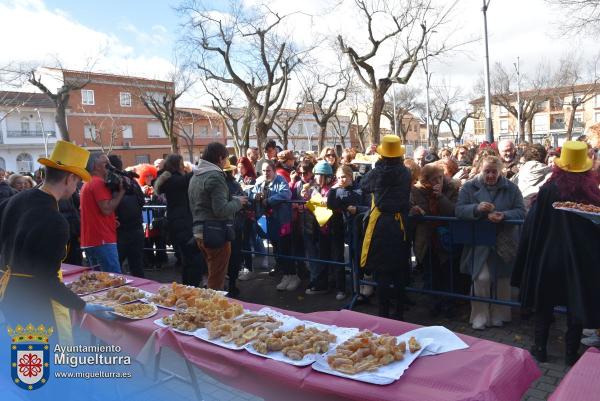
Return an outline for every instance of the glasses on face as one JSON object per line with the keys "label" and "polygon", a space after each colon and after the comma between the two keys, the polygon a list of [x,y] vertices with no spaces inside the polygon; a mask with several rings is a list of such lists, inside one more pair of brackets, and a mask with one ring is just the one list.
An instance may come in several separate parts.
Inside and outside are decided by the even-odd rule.
{"label": "glasses on face", "polygon": [[466,155],[466,152],[464,151],[457,153],[462,156]]}
{"label": "glasses on face", "polygon": [[336,155],[334,154],[326,154],[325,158],[326,157],[334,157],[335,159]]}
{"label": "glasses on face", "polygon": [[298,173],[302,176],[308,176],[312,173],[311,172],[307,172],[303,171],[304,172],[300,172]]}

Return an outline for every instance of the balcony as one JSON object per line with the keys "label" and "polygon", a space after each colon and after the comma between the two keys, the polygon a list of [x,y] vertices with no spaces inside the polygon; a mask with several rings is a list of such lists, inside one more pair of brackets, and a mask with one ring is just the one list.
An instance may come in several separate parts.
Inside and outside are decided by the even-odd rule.
{"label": "balcony", "polygon": [[12,130],[8,130],[7,133],[7,137],[10,138],[43,138],[44,133],[50,137],[56,137],[56,135],[55,131],[49,131],[51,130],[45,131],[25,131],[21,130],[17,131]]}
{"label": "balcony", "polygon": [[553,130],[558,130],[565,129],[565,127],[566,127],[564,122],[553,122],[555,123],[551,123],[550,129]]}

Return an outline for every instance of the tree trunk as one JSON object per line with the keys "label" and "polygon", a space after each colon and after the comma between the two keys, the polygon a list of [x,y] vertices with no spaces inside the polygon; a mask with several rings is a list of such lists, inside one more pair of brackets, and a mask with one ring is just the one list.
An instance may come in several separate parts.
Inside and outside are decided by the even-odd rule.
{"label": "tree trunk", "polygon": [[189,155],[189,159],[190,163],[194,164],[194,158],[193,149],[194,151],[193,143],[193,139],[192,141],[188,141],[187,146]]}
{"label": "tree trunk", "polygon": [[325,141],[327,133],[327,125],[325,124],[319,124],[320,129],[319,133],[318,142],[318,151],[319,155],[320,153],[325,146]]}
{"label": "tree trunk", "polygon": [[171,146],[171,152],[177,154],[179,153],[178,139],[176,134],[172,131],[168,134]]}
{"label": "tree trunk", "polygon": [[257,146],[259,150],[259,154],[262,153],[263,148],[265,143],[266,143],[269,130],[269,126],[263,122],[257,122],[256,125],[255,132],[257,140]]}
{"label": "tree trunk", "polygon": [[380,123],[381,115],[385,104],[384,93],[381,89],[373,90],[373,102],[372,109],[370,117],[370,139],[372,144],[380,144]]}
{"label": "tree trunk", "polygon": [[530,120],[529,118],[527,121],[528,135],[528,141],[530,144],[533,143],[533,115]]}
{"label": "tree trunk", "polygon": [[282,146],[284,150],[287,150],[288,148],[289,138],[289,134],[288,130],[286,130],[282,132]]}
{"label": "tree trunk", "polygon": [[431,141],[431,149],[433,153],[437,153],[438,149],[438,144],[439,128],[433,127],[434,126],[430,127]]}
{"label": "tree trunk", "polygon": [[571,113],[569,117],[568,123],[565,134],[568,140],[570,141],[572,138],[572,133],[574,122],[576,107],[575,108],[572,104],[572,109]]}
{"label": "tree trunk", "polygon": [[356,134],[359,145],[363,152],[366,153],[366,149],[364,137],[364,130],[362,133],[357,130],[357,134]]}
{"label": "tree trunk", "polygon": [[522,119],[519,121],[520,131],[519,142],[521,142],[521,143],[525,141],[525,125],[526,121]]}
{"label": "tree trunk", "polygon": [[65,104],[57,104],[55,120],[58,127],[59,128],[60,138],[65,141],[70,142],[70,137],[68,132],[68,128],[66,122],[66,117]]}
{"label": "tree trunk", "polygon": [[345,149],[346,148],[345,137],[341,135],[339,135],[340,142],[343,149]]}

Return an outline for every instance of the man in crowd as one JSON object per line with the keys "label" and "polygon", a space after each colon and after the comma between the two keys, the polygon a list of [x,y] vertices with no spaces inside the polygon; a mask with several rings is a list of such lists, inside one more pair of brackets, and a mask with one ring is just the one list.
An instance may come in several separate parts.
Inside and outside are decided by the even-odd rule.
{"label": "man in crowd", "polygon": [[277,146],[275,141],[271,139],[267,141],[264,147],[264,157],[257,161],[256,166],[256,172],[259,177],[261,174],[263,164],[268,160],[275,162],[277,159]]}
{"label": "man in crowd", "polygon": [[16,192],[8,183],[5,179],[6,175],[6,171],[2,168],[0,168],[0,201],[1,201],[10,197],[16,193]]}
{"label": "man in crowd", "polygon": [[504,163],[503,174],[509,179],[518,172],[519,168],[518,163],[518,159],[516,153],[516,148],[514,142],[511,140],[506,139],[498,142],[498,150],[501,158]]}
{"label": "man in crowd", "polygon": [[259,157],[258,148],[256,147],[249,147],[246,152],[246,155],[253,165],[255,167]]}
{"label": "man in crowd", "polygon": [[419,166],[419,167],[423,167],[427,162],[425,160],[429,153],[424,147],[420,146],[415,149],[413,154],[413,158],[415,161]]}
{"label": "man in crowd", "polygon": [[107,168],[110,164],[107,156],[99,152],[92,152],[86,168],[91,173],[91,180],[83,186],[81,193],[81,247],[86,253],[90,266],[99,266],[101,271],[121,273],[117,248],[117,223],[115,211],[126,193],[122,181],[114,195],[106,185]]}

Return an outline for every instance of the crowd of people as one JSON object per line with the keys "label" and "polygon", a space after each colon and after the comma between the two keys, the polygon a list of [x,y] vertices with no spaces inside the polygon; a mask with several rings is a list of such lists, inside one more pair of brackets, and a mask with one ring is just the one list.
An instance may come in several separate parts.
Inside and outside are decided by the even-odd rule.
{"label": "crowd of people", "polygon": [[[236,282],[257,278],[256,256],[268,253],[271,244],[277,267],[268,273],[279,277],[277,291],[296,291],[301,286],[306,295],[333,293],[340,302],[351,293],[346,267],[351,261],[360,267],[360,275],[376,281],[375,294],[380,315],[402,319],[407,300],[404,289],[417,273],[426,289],[511,301],[511,286],[521,287],[521,302],[536,312],[536,357],[543,360],[552,310],[555,305],[569,306],[568,357],[573,358],[573,344],[579,343],[583,327],[600,327],[600,316],[585,301],[568,291],[564,297],[558,283],[564,282],[566,271],[582,269],[583,287],[597,281],[598,274],[585,269],[586,263],[598,260],[598,250],[590,246],[589,255],[580,256],[581,241],[599,239],[599,226],[559,214],[547,202],[571,201],[600,206],[600,134],[596,132],[558,148],[503,140],[496,143],[464,144],[435,152],[420,146],[408,158],[398,136],[384,136],[380,145],[369,147],[364,155],[351,147],[338,154],[334,147],[325,147],[318,155],[312,152],[299,153],[279,148],[273,139],[264,144],[261,157],[257,148],[249,148],[244,156],[231,156],[223,143],[207,144],[197,165],[187,164],[179,154],[172,154],[153,163],[124,168],[119,156],[92,152],[85,166],[90,180],[59,201],[59,209],[69,225],[69,248],[65,262],[82,265],[82,252],[91,266],[103,271],[122,272],[126,261],[130,274],[144,276],[144,266],[166,263],[166,250],[171,245],[182,268],[182,283],[228,291],[232,297],[240,293]],[[495,303],[471,302],[470,324],[478,331],[511,321],[511,307]],[[492,233],[493,243],[454,244],[447,222],[430,218],[437,216],[453,217],[478,224],[478,229]],[[0,170],[0,197],[8,200],[39,185],[32,179]],[[431,306],[431,314],[451,313],[453,300],[439,297]],[[541,226],[555,235],[547,241],[539,238]],[[361,296],[370,297],[374,288],[361,285]],[[556,251],[567,242],[574,247],[568,253]],[[551,280],[543,292],[539,285],[542,279]],[[547,259],[544,269],[534,261]],[[522,234],[519,223],[526,222]]]}

